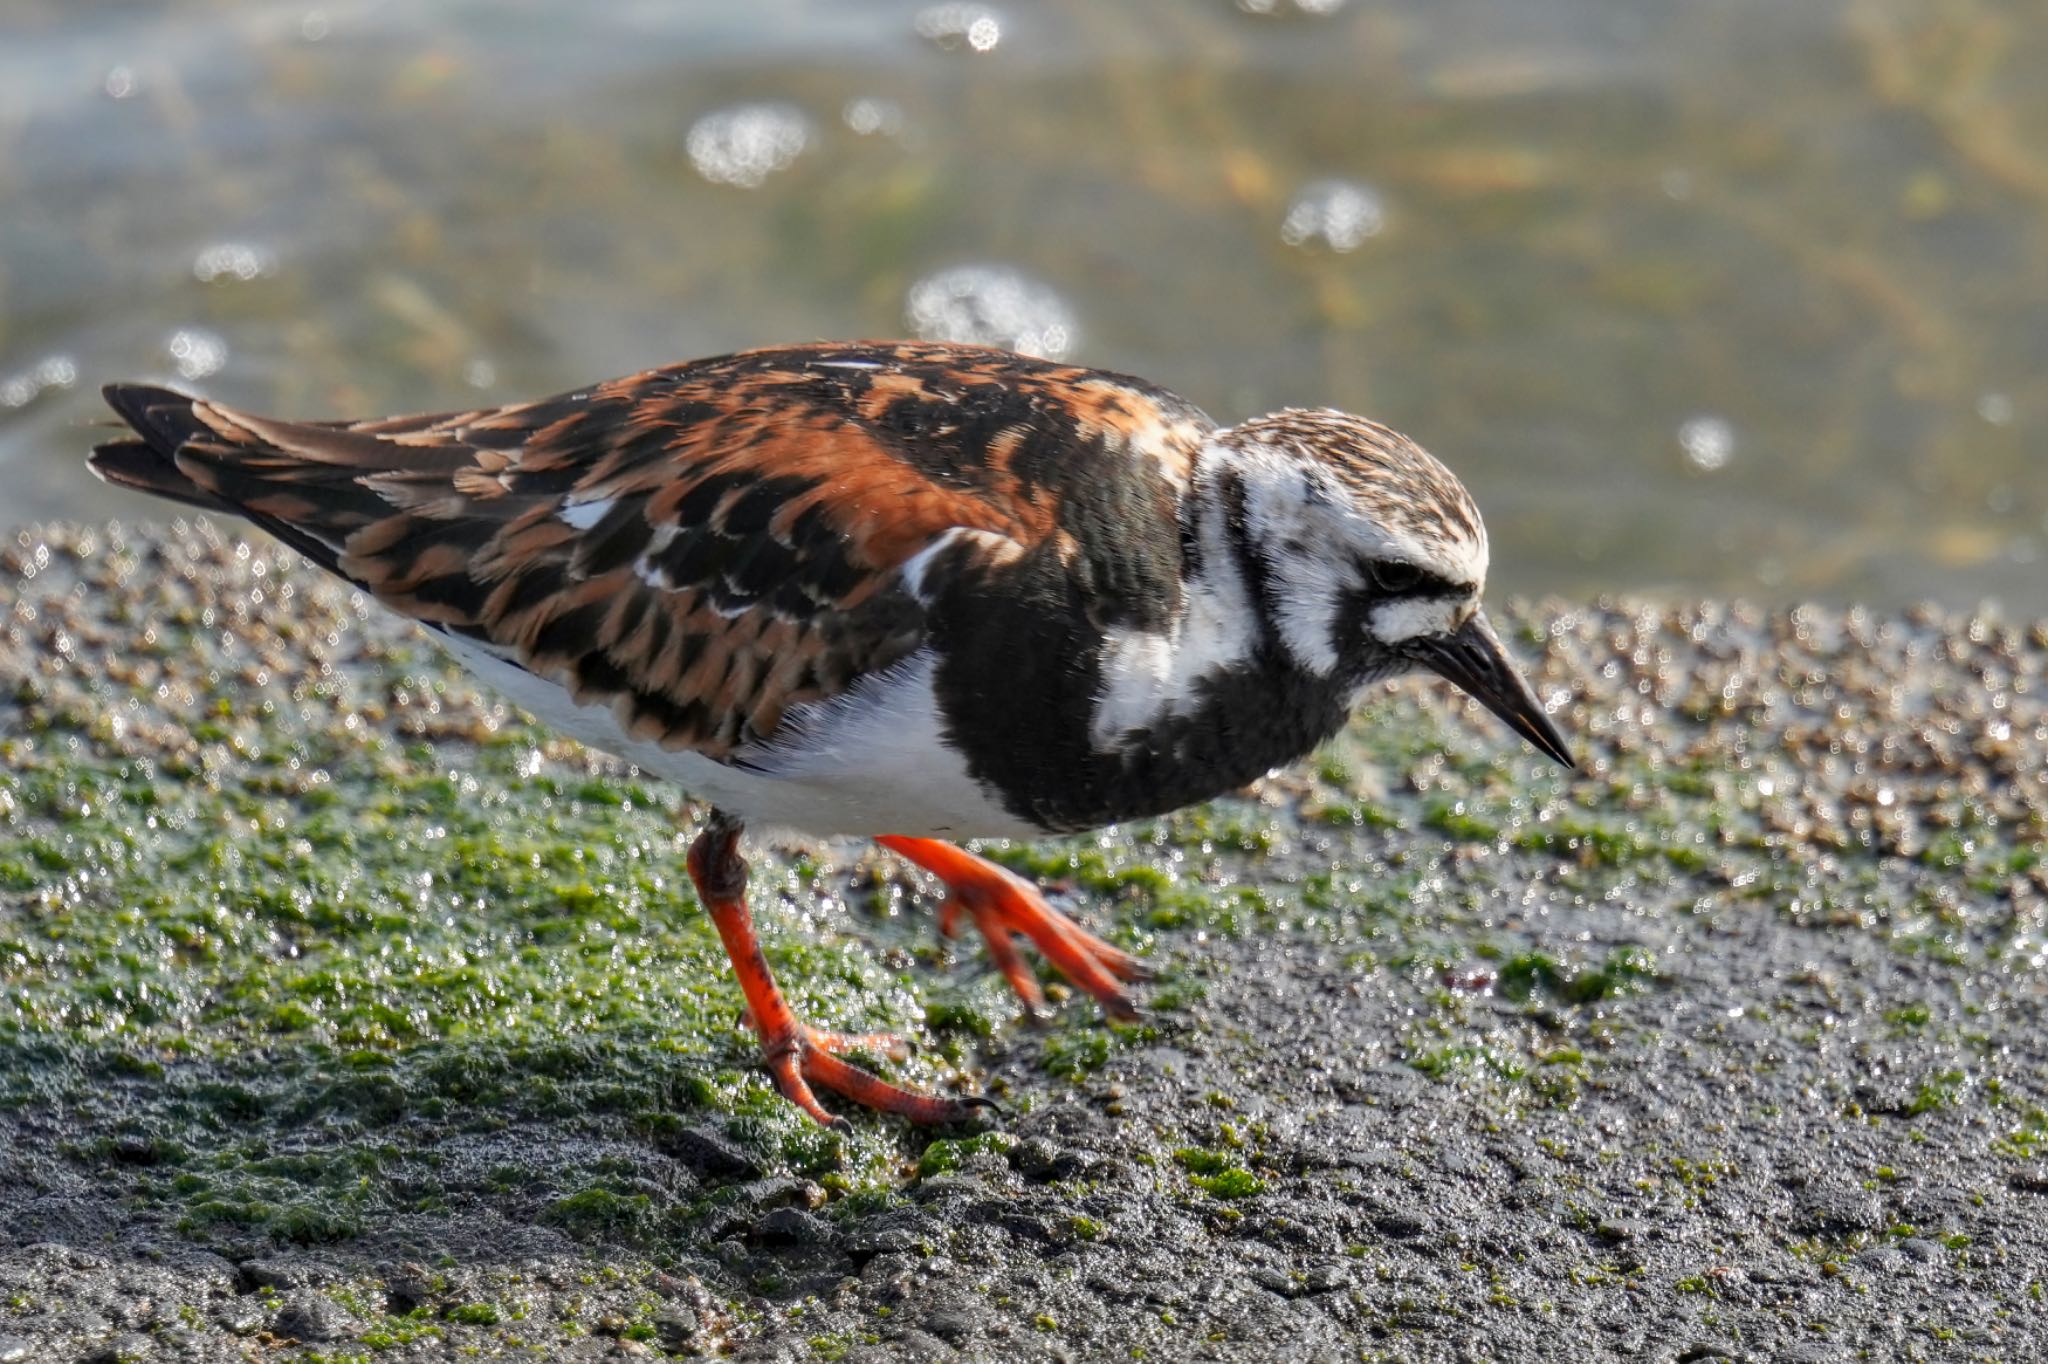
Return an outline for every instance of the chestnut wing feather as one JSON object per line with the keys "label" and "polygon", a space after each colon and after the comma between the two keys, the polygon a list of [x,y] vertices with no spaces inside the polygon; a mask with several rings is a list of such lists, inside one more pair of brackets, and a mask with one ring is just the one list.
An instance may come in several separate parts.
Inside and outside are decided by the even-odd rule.
{"label": "chestnut wing feather", "polygon": [[[606,702],[634,736],[724,759],[772,735],[790,708],[831,697],[913,653],[926,639],[927,607],[904,580],[902,566],[950,533],[949,568],[991,574],[1028,554],[1058,553],[1105,615],[1171,610],[1179,583],[1154,569],[1144,592],[1133,592],[1115,526],[1078,524],[1061,489],[1115,487],[1117,516],[1151,510],[1166,529],[1209,422],[1190,406],[1136,381],[975,347],[882,343],[758,351],[656,370],[532,404],[354,423],[284,423],[161,392],[115,405],[198,492],[286,535],[396,610],[485,644],[589,703]],[[1071,506],[1112,505],[1095,495]]]}

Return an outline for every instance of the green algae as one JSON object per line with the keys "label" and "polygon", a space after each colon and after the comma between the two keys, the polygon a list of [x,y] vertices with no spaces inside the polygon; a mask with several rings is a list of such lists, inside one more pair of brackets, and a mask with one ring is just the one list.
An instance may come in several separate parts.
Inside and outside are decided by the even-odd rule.
{"label": "green algae", "polygon": [[[0,1077],[0,1103],[86,1105],[111,1081],[135,1106],[102,1140],[139,1170],[139,1197],[183,1209],[179,1224],[196,1235],[223,1224],[300,1242],[346,1238],[396,1203],[362,1188],[390,1182],[347,1138],[283,1171],[266,1164],[260,1140],[220,1153],[219,1133],[232,1129],[436,1132],[605,1114],[652,1132],[697,1112],[796,1169],[888,1159],[873,1141],[844,1149],[796,1119],[758,1076],[727,987],[722,952],[677,876],[683,850],[673,807],[521,768],[549,739],[514,725],[449,775],[447,752],[408,752],[377,781],[338,774],[333,788],[355,813],[345,829],[331,810],[304,819],[261,799],[231,836],[208,789],[159,780],[132,806],[98,795],[124,768],[102,771],[17,745],[1,785],[18,822],[66,827],[58,882],[45,877],[2,948],[15,964],[0,987],[0,1041],[44,1062]],[[822,953],[800,938],[771,939],[770,959],[807,1015],[846,1027],[910,1027],[919,1017],[903,978],[861,953]],[[592,1188],[563,1195],[550,1217],[579,1234],[633,1237],[645,1203]],[[140,835],[123,817],[141,808],[167,833]],[[206,1149],[209,1169],[162,1177]],[[930,1063],[911,1063],[904,1078],[930,1084]]]}
{"label": "green algae", "polygon": [[925,1149],[916,1164],[919,1178],[930,1178],[958,1170],[964,1161],[978,1154],[1006,1155],[1014,1148],[1015,1140],[1003,1132],[987,1132],[969,1138],[933,1140]]}
{"label": "green algae", "polygon": [[1654,955],[1636,947],[1613,950],[1598,967],[1575,968],[1563,965],[1542,952],[1524,952],[1501,966],[1496,986],[1509,998],[1527,1000],[1541,991],[1570,1004],[1587,1004],[1642,992],[1660,978]]}
{"label": "green algae", "polygon": [[[820,1204],[839,1228],[902,1208],[905,1187],[1015,1150],[1008,1131],[931,1137],[864,1113],[845,1131],[820,1130],[779,1098],[760,1071],[721,950],[681,873],[693,811],[673,792],[551,737],[480,695],[414,636],[358,618],[345,599],[278,559],[263,576],[297,585],[308,638],[342,637],[338,652],[255,664],[285,639],[283,622],[248,612],[233,631],[105,632],[119,663],[14,670],[0,805],[0,1107],[74,1133],[61,1155],[149,1217],[214,1246],[355,1242],[398,1220],[499,1209],[589,1246],[629,1246],[663,1263],[731,1240],[766,1206]],[[1446,1087],[1500,1128],[1544,1127],[1561,1167],[1580,1168],[1599,1142],[1571,1126],[1581,1108],[1630,1082],[1629,1057],[1662,1037],[1661,996],[1688,988],[1673,926],[1849,934],[1936,973],[2003,954],[2014,974],[2041,950],[2024,908],[2041,871],[2027,774],[1964,799],[1953,777],[1916,780],[1903,753],[1866,827],[1827,819],[1826,793],[1791,785],[1783,750],[1716,762],[1687,748],[1725,742],[1735,727],[1588,731],[1584,775],[1552,774],[1429,690],[1381,696],[1311,769],[1202,809],[1100,834],[988,849],[1106,935],[1163,969],[1140,993],[1147,1021],[1113,1028],[1042,971],[1056,1005],[1050,1028],[1034,1033],[972,943],[938,944],[915,874],[852,847],[757,843],[752,891],[771,963],[810,1022],[907,1037],[912,1060],[868,1059],[892,1078],[940,1091],[995,1090],[1016,1114],[1074,1098],[1121,1113],[1120,1082],[1192,1038],[1212,1046],[1257,988],[1212,964],[1216,942],[1308,942],[1328,951],[1327,1006],[1347,983],[1407,1002],[1379,1043],[1415,1083]],[[2002,1161],[2037,1160],[2047,1126],[2024,1078],[2002,1099],[1994,1057],[1960,1001],[1885,995],[1828,1007],[1955,1054],[1907,1073],[1901,1093],[1847,1121],[1913,1124],[1954,1141],[1950,1124],[1988,1114],[1984,1141]],[[1292,1178],[1269,1163],[1230,1082],[1229,1128],[1179,1135],[1168,1186],[1222,1224]],[[209,562],[149,590],[227,618],[251,571]],[[1720,1175],[1697,1150],[1653,1168],[1643,1197],[1709,1198]],[[1055,1221],[1054,1234],[1081,1244],[1117,1241],[1116,1223],[1093,1208]],[[678,1170],[708,1135],[729,1144],[741,1169]],[[1289,1085],[1314,1062],[1281,1047],[1265,1084]],[[1549,675],[1586,667],[1559,642]],[[1186,1112],[1144,1119],[1172,1133]],[[1875,700],[1858,724],[1885,731]]]}
{"label": "green algae", "polygon": [[1265,1191],[1267,1184],[1231,1154],[1198,1148],[1186,1147],[1174,1151],[1174,1159],[1188,1174],[1190,1184],[1213,1197],[1229,1200],[1252,1197]]}

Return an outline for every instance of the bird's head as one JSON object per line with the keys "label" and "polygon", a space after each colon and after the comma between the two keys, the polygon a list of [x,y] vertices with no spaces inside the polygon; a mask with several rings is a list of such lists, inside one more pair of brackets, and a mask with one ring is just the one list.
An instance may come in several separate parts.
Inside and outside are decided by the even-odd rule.
{"label": "bird's head", "polygon": [[1509,659],[1480,607],[1489,550],[1483,522],[1465,487],[1445,466],[1403,435],[1368,420],[1332,410],[1288,410],[1242,423],[1218,437],[1228,451],[1219,492],[1247,580],[1282,645],[1302,669],[1355,686],[1424,668],[1458,685],[1546,755],[1569,767],[1573,762],[1564,737]]}

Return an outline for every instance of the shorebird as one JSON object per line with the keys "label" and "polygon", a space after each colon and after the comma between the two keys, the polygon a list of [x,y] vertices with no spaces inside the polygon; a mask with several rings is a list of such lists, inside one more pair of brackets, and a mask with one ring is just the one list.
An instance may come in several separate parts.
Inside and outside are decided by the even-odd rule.
{"label": "shorebird", "polygon": [[740,839],[746,822],[873,839],[945,883],[942,931],[966,913],[1027,1008],[1042,1002],[1019,935],[1114,1017],[1129,1018],[1141,963],[1052,907],[1031,884],[954,841],[1058,834],[1157,815],[1239,788],[1333,736],[1371,683],[1420,669],[1450,680],[1548,756],[1570,766],[1567,742],[1508,658],[1480,606],[1489,553],[1481,517],[1460,481],[1417,444],[1381,424],[1333,410],[1286,410],[1224,428],[1172,393],[1130,377],[966,345],[866,341],[762,349],[659,368],[539,401],[460,412],[343,422],[274,420],[148,384],[112,384],[104,396],[134,434],[97,446],[90,465],[106,481],[246,519],[428,630],[484,682],[555,729],[675,783],[713,808],[687,859],[697,894],[728,950],[769,1071],[783,1095],[828,1124],[817,1089],[923,1123],[957,1121],[980,1101],[917,1093],[852,1064],[844,1053],[884,1043],[816,1030],[794,1016],[771,976],[749,914]]}

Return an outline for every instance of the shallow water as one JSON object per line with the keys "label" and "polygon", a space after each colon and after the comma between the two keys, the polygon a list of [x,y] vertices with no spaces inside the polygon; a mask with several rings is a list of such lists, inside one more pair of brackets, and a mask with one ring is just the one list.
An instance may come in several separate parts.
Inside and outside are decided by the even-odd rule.
{"label": "shallow water", "polygon": [[2048,406],[2048,32],[2021,4],[1715,0],[1661,7],[1499,0],[1192,0],[1169,4],[663,3],[192,3],[172,9],[14,0],[0,19],[0,466],[11,519],[157,514],[92,483],[80,465],[100,381],[156,374],[259,409],[334,415],[512,400],[677,358],[799,338],[967,331],[1146,375],[1231,420],[1285,403],[1345,405],[1406,428],[1463,472],[1491,518],[1497,594],[1658,589],[1886,602],[1995,596],[2023,615],[2048,609],[2048,482],[2034,468]]}

